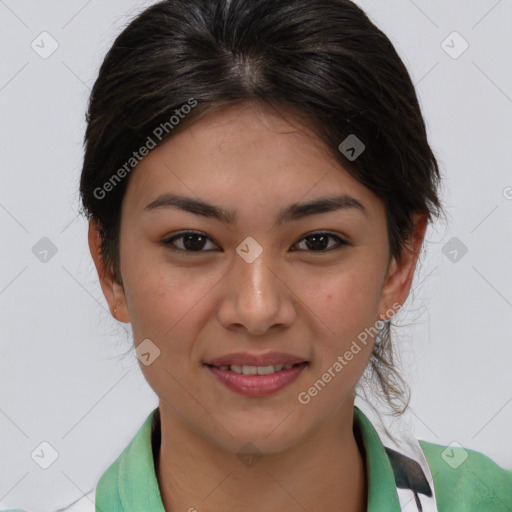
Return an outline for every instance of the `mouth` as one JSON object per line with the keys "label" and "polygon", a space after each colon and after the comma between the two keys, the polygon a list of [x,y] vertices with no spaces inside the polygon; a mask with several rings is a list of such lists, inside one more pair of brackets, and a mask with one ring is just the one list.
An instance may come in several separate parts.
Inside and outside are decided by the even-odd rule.
{"label": "mouth", "polygon": [[272,395],[281,391],[288,387],[296,380],[309,364],[308,360],[296,363],[279,363],[272,365],[261,366],[243,365],[221,365],[217,366],[212,364],[206,363],[204,365],[217,381],[233,392],[250,397],[264,397]]}

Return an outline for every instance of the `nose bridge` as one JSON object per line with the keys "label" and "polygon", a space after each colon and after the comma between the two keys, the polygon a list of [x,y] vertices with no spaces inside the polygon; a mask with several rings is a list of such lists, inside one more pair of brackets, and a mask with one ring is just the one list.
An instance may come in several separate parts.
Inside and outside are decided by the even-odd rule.
{"label": "nose bridge", "polygon": [[250,237],[240,244],[237,249],[237,258],[234,265],[239,300],[245,301],[249,301],[253,307],[259,307],[258,302],[266,302],[267,304],[278,299],[279,287],[274,274],[271,269],[273,264],[271,250],[262,246]]}
{"label": "nose bridge", "polygon": [[282,325],[290,322],[293,308],[286,301],[286,288],[277,277],[279,264],[278,259],[271,249],[267,249],[249,237],[237,247],[234,262],[230,273],[225,277],[230,281],[227,285],[228,292],[224,297],[223,304],[220,311],[220,319],[225,326],[234,325],[243,326],[252,333],[263,333],[276,324]]}

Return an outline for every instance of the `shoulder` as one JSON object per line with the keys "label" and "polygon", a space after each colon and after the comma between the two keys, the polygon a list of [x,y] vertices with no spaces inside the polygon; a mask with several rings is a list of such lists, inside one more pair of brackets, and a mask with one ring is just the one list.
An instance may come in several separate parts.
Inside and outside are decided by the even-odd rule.
{"label": "shoulder", "polygon": [[501,512],[509,512],[512,508],[512,470],[504,469],[483,453],[459,446],[445,446],[421,440],[418,441],[427,459],[432,474],[439,512],[447,512],[453,510],[472,512],[490,511]]}

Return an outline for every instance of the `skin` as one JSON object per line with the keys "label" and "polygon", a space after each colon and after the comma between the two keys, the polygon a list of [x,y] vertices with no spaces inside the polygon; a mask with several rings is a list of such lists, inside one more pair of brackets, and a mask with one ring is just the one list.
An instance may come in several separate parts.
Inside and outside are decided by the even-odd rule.
{"label": "skin", "polygon": [[[363,460],[352,430],[355,387],[370,359],[374,340],[366,344],[328,385],[305,405],[298,402],[298,393],[308,390],[364,330],[407,298],[427,224],[426,214],[414,215],[416,230],[400,260],[391,259],[383,203],[377,196],[347,173],[305,127],[298,129],[297,118],[279,116],[263,107],[248,105],[209,113],[149,153],[132,172],[122,207],[120,238],[120,267],[123,284],[117,284],[101,261],[99,229],[93,219],[90,224],[89,244],[107,302],[118,321],[132,323],[135,345],[149,338],[161,352],[149,366],[139,365],[146,379],[158,396],[162,426],[162,440],[156,467],[163,503],[167,511],[233,511],[242,509],[249,512],[335,510],[361,512],[367,509],[368,484]],[[309,360],[309,364],[291,385],[268,397],[246,397],[226,388],[202,364],[209,359],[237,351],[263,352],[271,350],[283,351]],[[348,209],[316,214],[275,227],[276,212],[289,205],[343,193],[357,199],[366,210]],[[164,192],[188,195],[236,212],[238,219],[233,225],[173,208],[143,209]],[[190,255],[174,252],[161,241],[186,230],[198,231],[208,238]],[[235,250],[250,235],[264,249],[261,255],[249,264]],[[236,455],[248,441],[257,447],[262,456],[254,466],[244,466]],[[336,238],[328,238],[328,247],[314,251],[319,244],[306,245],[311,232],[331,232],[350,243],[340,246]],[[183,239],[177,239],[174,246],[185,250]]]}

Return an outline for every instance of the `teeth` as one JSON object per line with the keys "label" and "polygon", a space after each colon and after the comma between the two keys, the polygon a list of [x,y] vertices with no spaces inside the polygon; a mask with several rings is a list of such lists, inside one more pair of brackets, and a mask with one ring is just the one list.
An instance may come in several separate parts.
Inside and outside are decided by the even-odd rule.
{"label": "teeth", "polygon": [[245,365],[241,366],[235,365],[225,366],[221,366],[220,369],[225,370],[230,370],[234,372],[239,374],[250,375],[266,375],[274,373],[283,369],[288,369],[292,367],[292,364],[276,364],[278,365],[258,366],[253,366]]}
{"label": "teeth", "polygon": [[257,371],[258,375],[266,375],[276,372],[274,371],[278,371],[278,369],[277,364],[276,367],[275,367],[271,365],[270,366],[260,367],[257,368]]}

